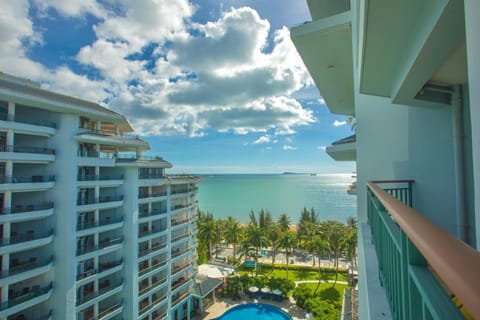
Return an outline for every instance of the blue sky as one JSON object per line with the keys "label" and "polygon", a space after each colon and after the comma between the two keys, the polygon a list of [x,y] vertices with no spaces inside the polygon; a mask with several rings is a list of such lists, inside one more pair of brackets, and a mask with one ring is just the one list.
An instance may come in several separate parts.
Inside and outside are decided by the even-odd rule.
{"label": "blue sky", "polygon": [[277,0],[151,0],[7,0],[0,3],[0,71],[39,81],[45,88],[101,103],[127,117],[140,135],[152,145],[151,155],[160,154],[175,165],[171,172],[206,173],[282,172],[287,171],[324,173],[331,172],[351,172],[355,170],[353,162],[334,162],[324,151],[326,145],[352,133],[344,117],[330,114],[289,38],[289,27],[311,20],[305,1]]}

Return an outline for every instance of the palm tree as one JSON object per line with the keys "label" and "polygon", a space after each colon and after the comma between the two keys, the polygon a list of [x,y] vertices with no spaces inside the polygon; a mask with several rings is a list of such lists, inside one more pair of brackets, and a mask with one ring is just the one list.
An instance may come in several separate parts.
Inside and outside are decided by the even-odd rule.
{"label": "palm tree", "polygon": [[289,227],[291,223],[290,219],[288,215],[284,213],[282,213],[279,217],[277,222],[281,230],[281,231],[285,231],[289,230]]}
{"label": "palm tree", "polygon": [[347,217],[346,231],[343,240],[343,244],[345,248],[347,255],[349,259],[353,264],[355,267],[356,263],[356,258],[357,241],[358,243],[357,236],[358,234],[357,219],[353,217],[349,217],[348,219]]}
{"label": "palm tree", "polygon": [[254,224],[250,224],[247,228],[247,240],[253,248],[254,249],[255,269],[255,274],[258,275],[258,253],[261,248],[266,244],[265,230]]}
{"label": "palm tree", "polygon": [[272,223],[268,229],[267,230],[267,239],[272,250],[272,271],[273,271],[278,248],[279,246],[279,242],[281,234],[281,232],[280,228],[277,223]]}
{"label": "palm tree", "polygon": [[273,219],[270,212],[267,210],[261,209],[258,220],[259,222],[259,226],[266,229],[273,223]]}
{"label": "palm tree", "polygon": [[335,280],[333,285],[334,287],[336,283],[338,278],[338,268],[339,268],[338,264],[339,256],[342,245],[345,232],[345,226],[339,222],[335,221],[326,221],[325,224],[325,234],[328,246],[329,251],[333,254],[334,258],[335,276]]}
{"label": "palm tree", "polygon": [[200,240],[207,244],[207,259],[209,260],[211,259],[211,255],[212,243],[216,238],[217,240],[217,228],[215,224],[215,219],[214,221],[213,216],[209,217],[208,214],[207,215],[199,224],[198,236]]}
{"label": "palm tree", "polygon": [[225,229],[225,224],[224,220],[220,219],[217,220],[216,219],[214,223],[215,227],[215,234],[214,232],[213,237],[211,240],[215,245],[215,256],[217,259],[218,255],[218,245],[223,239],[223,237]]}
{"label": "palm tree", "polygon": [[[311,250],[314,254],[313,255],[313,259],[315,259],[315,253],[318,257],[318,274],[319,280],[321,280],[321,269],[320,258],[322,253],[327,247],[328,246],[325,240],[319,235],[315,235],[308,243],[308,245]],[[319,281],[314,293],[316,293],[319,287],[320,282],[321,281]]]}
{"label": "palm tree", "polygon": [[292,251],[293,252],[294,248],[296,248],[297,242],[296,236],[294,232],[287,230],[289,231],[284,231],[280,238],[279,242],[279,246],[285,250],[286,260],[286,278],[288,281],[288,275],[289,255]]}
{"label": "palm tree", "polygon": [[230,216],[227,219],[226,223],[225,234],[225,240],[229,243],[233,244],[233,264],[235,264],[236,260],[236,246],[239,241],[240,225],[238,221],[234,218]]}

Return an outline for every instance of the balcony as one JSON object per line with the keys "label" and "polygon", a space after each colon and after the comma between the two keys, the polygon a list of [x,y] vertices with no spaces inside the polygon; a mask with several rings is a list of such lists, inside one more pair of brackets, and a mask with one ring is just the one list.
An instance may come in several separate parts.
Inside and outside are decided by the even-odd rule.
{"label": "balcony", "polygon": [[142,299],[142,295],[143,296],[150,292],[167,283],[167,277],[163,277],[162,279],[157,280],[151,284],[150,285],[140,286],[139,289],[139,299]]}
{"label": "balcony", "polygon": [[[367,199],[368,211],[368,219],[378,259],[380,278],[388,298],[391,311],[395,319],[465,319],[461,312],[469,312],[473,318],[480,318],[480,309],[478,305],[480,298],[480,278],[477,273],[480,268],[480,253],[471,247],[451,235],[411,208],[411,181],[378,181],[368,183]],[[383,190],[379,185],[387,185]]]}
{"label": "balcony", "polygon": [[31,287],[25,287],[20,291],[16,291],[13,289],[9,289],[9,300],[0,304],[0,317],[5,318],[9,316],[19,312],[25,309],[36,305],[45,301],[49,299],[51,295],[53,286],[51,282],[50,284],[44,287],[40,287],[39,285],[35,285]]}
{"label": "balcony", "polygon": [[140,306],[139,315],[141,316],[147,313],[148,312],[152,312],[157,309],[162,305],[168,301],[166,299],[167,295],[165,294],[162,295],[153,299],[152,302],[143,306]]}
{"label": "balcony", "polygon": [[79,149],[78,154],[77,164],[80,166],[90,166],[111,167],[115,167],[115,158],[113,154],[106,153],[94,151],[80,151]]}
{"label": "balcony", "polygon": [[[348,7],[338,10],[331,11],[327,17],[318,15],[317,20],[293,27],[290,31],[291,38],[317,87],[322,92],[322,96],[325,100],[331,112],[337,114],[354,115],[354,79],[352,39],[352,15]],[[317,3],[325,3],[325,1],[317,1]],[[327,46],[323,45],[326,43],[330,44]]]}
{"label": "balcony", "polygon": [[[121,260],[104,263],[100,263],[98,268],[96,269],[91,269],[77,275],[77,281],[80,281],[84,279],[88,279],[88,281],[92,281],[91,280],[94,276],[99,277],[103,277],[109,274],[113,273],[122,269],[123,265],[123,259],[119,259]],[[107,271],[111,271],[112,272],[107,272]]]}
{"label": "balcony", "polygon": [[163,174],[139,174],[139,179],[154,179],[156,180],[165,178]]}
{"label": "balcony", "polygon": [[184,264],[180,266],[173,266],[171,270],[171,274],[172,276],[182,271],[183,270],[187,269],[188,267],[193,266],[189,263],[185,263],[187,264]]}
{"label": "balcony", "polygon": [[120,314],[122,312],[123,308],[123,302],[119,302],[110,306],[102,308],[99,308],[99,312],[98,315],[90,318],[87,319],[89,320],[97,320],[110,319],[116,315]]}
{"label": "balcony", "polygon": [[173,243],[179,241],[183,239],[189,239],[187,238],[191,236],[191,233],[189,232],[186,233],[175,237],[172,237],[171,241],[172,245]]}
{"label": "balcony", "polygon": [[328,155],[332,158],[337,161],[356,161],[356,134],[350,136],[336,141],[331,144],[333,145],[327,146],[326,151]]}
{"label": "balcony", "polygon": [[51,175],[50,176],[36,175],[31,176],[0,176],[0,191],[37,191],[50,189],[54,187],[55,176]]}
{"label": "balcony", "polygon": [[151,253],[156,252],[160,250],[164,249],[167,247],[166,242],[162,244],[158,244],[151,247],[153,248],[147,249],[143,249],[139,250],[139,257],[143,257]]}
{"label": "balcony", "polygon": [[55,150],[48,148],[33,147],[10,145],[4,145],[0,147],[0,160],[6,160],[19,161],[33,163],[47,163],[51,162],[55,160]]}
{"label": "balcony", "polygon": [[19,262],[18,259],[12,259],[11,264],[9,270],[1,271],[0,276],[0,286],[4,286],[13,283],[23,281],[30,278],[37,276],[50,270],[53,266],[53,256],[38,262],[36,257],[32,257],[27,261]]}
{"label": "balcony", "polygon": [[30,230],[23,234],[18,234],[14,231],[10,234],[12,234],[10,238],[0,239],[0,254],[11,253],[11,252],[22,251],[39,247],[45,245],[49,243],[53,240],[53,229],[45,232],[39,232],[34,230]]}
{"label": "balcony", "polygon": [[113,230],[119,228],[123,226],[123,217],[116,218],[106,217],[105,219],[101,219],[99,222],[85,223],[77,225],[77,236],[82,236],[96,232],[103,232]]}
{"label": "balcony", "polygon": [[190,207],[192,205],[190,204],[179,204],[171,207],[171,215],[179,213],[185,209]]}
{"label": "balcony", "polygon": [[172,308],[189,296],[190,296],[190,292],[189,290],[183,293],[175,295],[177,296],[172,297]]}
{"label": "balcony", "polygon": [[123,175],[79,175],[77,178],[77,186],[82,187],[97,186],[104,187],[117,186],[123,184]]}
{"label": "balcony", "polygon": [[83,206],[82,211],[89,211],[97,209],[104,209],[116,207],[123,205],[123,194],[118,196],[105,196],[97,198],[77,199],[77,206]]}
{"label": "balcony", "polygon": [[155,264],[149,267],[147,267],[139,269],[139,278],[140,278],[149,273],[153,271],[159,271],[157,270],[167,265],[167,260],[165,260],[163,261]]}
{"label": "balcony", "polygon": [[81,132],[75,136],[75,139],[80,142],[84,143],[99,144],[104,145],[121,147],[125,148],[145,150],[149,150],[150,148],[147,142],[134,135],[123,134],[123,135],[107,132],[100,130],[95,130],[87,128],[80,128]]}
{"label": "balcony", "polygon": [[20,205],[16,205],[11,208],[0,208],[0,223],[11,222],[18,222],[39,219],[52,215],[54,212],[54,206],[53,202],[45,202],[40,204]]}
{"label": "balcony", "polygon": [[0,127],[3,129],[12,129],[13,131],[25,133],[33,135],[49,137],[49,136],[53,136],[56,132],[56,123],[51,121],[35,121],[35,119],[15,119],[7,114],[3,113],[0,116]]}
{"label": "balcony", "polygon": [[166,214],[167,213],[165,209],[164,210],[158,209],[153,209],[150,211],[146,211],[139,213],[139,222],[144,222],[152,219],[143,219],[141,218],[146,218],[153,217]]}
{"label": "balcony", "polygon": [[[139,232],[139,238],[143,238],[148,236],[157,236],[161,233],[163,233],[167,231],[167,230],[166,226],[160,226],[160,228],[158,230],[154,227],[152,225],[152,227],[150,230],[147,228]],[[141,239],[143,240],[145,239]]]}
{"label": "balcony", "polygon": [[109,251],[111,251],[107,249],[113,249],[113,248],[117,249],[117,246],[122,244],[123,242],[123,237],[118,237],[120,238],[113,239],[109,239],[102,241],[97,245],[85,246],[78,249],[76,253],[77,257],[80,256],[97,251]]}
{"label": "balcony", "polygon": [[171,287],[172,292],[178,288],[179,288],[186,283],[192,280],[192,278],[190,277],[181,277],[176,280],[172,282]]}
{"label": "balcony", "polygon": [[118,292],[120,292],[123,286],[123,280],[120,279],[111,283],[100,285],[99,290],[96,292],[86,292],[83,297],[77,299],[77,307],[85,304],[88,302],[92,302],[92,300],[100,301],[101,300]]}
{"label": "balcony", "polygon": [[149,192],[151,193],[145,192],[139,193],[139,199],[150,198],[159,197],[163,197],[167,196],[167,192],[165,191],[160,191],[156,192]]}

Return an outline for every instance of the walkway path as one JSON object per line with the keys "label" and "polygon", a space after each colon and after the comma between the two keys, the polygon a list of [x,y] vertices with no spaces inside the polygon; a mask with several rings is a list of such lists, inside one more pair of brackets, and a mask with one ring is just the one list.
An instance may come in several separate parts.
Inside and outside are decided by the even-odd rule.
{"label": "walkway path", "polygon": [[[299,284],[306,283],[314,283],[323,282],[328,283],[332,283],[336,282],[333,280],[298,280],[300,281],[295,281],[295,286],[296,288]],[[344,281],[336,281],[337,282],[336,283],[348,285],[348,282]]]}

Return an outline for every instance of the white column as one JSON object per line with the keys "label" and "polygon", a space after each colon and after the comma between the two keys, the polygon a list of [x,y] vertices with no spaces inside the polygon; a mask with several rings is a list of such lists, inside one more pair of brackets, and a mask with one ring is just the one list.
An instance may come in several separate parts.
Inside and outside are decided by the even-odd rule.
{"label": "white column", "polygon": [[15,103],[9,101],[8,104],[8,113],[7,120],[10,121],[14,121],[15,117]]}
{"label": "white column", "polygon": [[480,118],[480,91],[478,88],[480,81],[480,38],[477,31],[480,30],[480,21],[477,16],[480,12],[480,1],[476,0],[465,0],[465,13],[466,35],[468,74],[469,91],[471,119],[473,166],[474,191],[475,217],[476,223],[475,227],[476,233],[477,251],[480,247],[480,126],[478,121]]}

